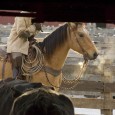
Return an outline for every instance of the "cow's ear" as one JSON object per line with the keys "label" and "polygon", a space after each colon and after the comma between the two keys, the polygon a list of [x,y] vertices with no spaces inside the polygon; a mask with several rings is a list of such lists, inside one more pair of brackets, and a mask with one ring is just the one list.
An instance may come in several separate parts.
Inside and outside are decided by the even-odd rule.
{"label": "cow's ear", "polygon": [[73,105],[71,99],[65,95],[61,94],[59,95],[59,99],[63,102],[67,104],[71,104],[72,107]]}
{"label": "cow's ear", "polygon": [[13,92],[13,97],[16,98],[22,94],[23,93],[19,91],[21,90],[19,90],[14,87],[11,88]]}

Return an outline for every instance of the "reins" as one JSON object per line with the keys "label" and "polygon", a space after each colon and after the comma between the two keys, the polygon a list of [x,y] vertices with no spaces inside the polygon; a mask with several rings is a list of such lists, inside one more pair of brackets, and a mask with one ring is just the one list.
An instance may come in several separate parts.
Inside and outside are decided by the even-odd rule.
{"label": "reins", "polygon": [[74,88],[78,83],[78,82],[81,78],[83,74],[87,67],[88,61],[89,60],[84,60],[83,66],[82,67],[80,71],[78,76],[73,80],[67,80],[66,77],[62,77],[64,78],[62,79],[64,83],[65,84],[67,85],[65,86],[67,86],[68,83],[69,85],[76,84],[72,86],[67,88],[68,87],[63,87],[62,86],[60,87],[53,85],[48,78],[47,73],[45,70],[45,66],[42,67],[44,67],[44,71],[47,79],[50,85],[56,88],[67,89],[69,90]]}
{"label": "reins", "polygon": [[[65,86],[66,84],[66,87],[60,87],[61,89],[65,89],[70,90],[74,88],[79,82],[79,81],[82,77],[82,76],[86,69],[87,68],[88,60],[84,60],[83,65],[77,77],[73,80],[67,80],[66,77],[63,76],[63,82]],[[67,83],[69,86],[70,87],[67,87]],[[72,86],[70,86],[71,84]],[[74,84],[75,85],[73,85],[73,84]]]}

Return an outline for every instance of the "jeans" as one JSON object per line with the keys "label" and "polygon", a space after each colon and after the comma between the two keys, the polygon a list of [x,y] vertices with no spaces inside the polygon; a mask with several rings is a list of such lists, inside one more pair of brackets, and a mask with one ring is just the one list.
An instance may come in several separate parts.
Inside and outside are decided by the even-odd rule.
{"label": "jeans", "polygon": [[10,55],[12,55],[12,68],[13,74],[13,78],[16,78],[21,76],[21,72],[22,58],[22,53],[16,52],[14,52]]}

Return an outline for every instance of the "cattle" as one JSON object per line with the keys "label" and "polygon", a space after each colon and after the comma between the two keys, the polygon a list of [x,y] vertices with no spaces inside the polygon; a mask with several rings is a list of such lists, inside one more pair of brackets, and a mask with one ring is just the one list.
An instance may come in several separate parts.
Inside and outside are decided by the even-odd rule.
{"label": "cattle", "polygon": [[44,85],[40,83],[30,83],[24,80],[8,78],[8,79],[0,81],[0,115],[74,115],[74,108],[72,103],[70,99],[65,95],[61,93],[54,91],[52,87],[49,87]]}

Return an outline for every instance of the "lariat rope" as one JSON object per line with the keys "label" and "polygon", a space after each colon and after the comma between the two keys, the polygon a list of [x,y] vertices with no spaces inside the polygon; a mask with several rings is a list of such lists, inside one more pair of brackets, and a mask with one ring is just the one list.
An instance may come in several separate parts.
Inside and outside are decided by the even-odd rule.
{"label": "lariat rope", "polygon": [[44,57],[41,51],[37,46],[33,45],[32,46],[35,50],[36,51],[35,54],[34,60],[31,60],[31,56],[33,55],[29,54],[26,58],[26,56],[22,56],[22,65],[21,69],[24,76],[30,76],[34,74],[35,74],[40,71],[43,66],[43,63]]}

